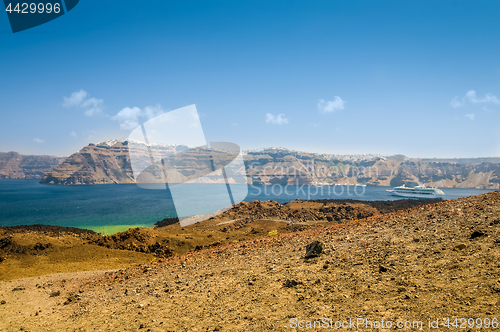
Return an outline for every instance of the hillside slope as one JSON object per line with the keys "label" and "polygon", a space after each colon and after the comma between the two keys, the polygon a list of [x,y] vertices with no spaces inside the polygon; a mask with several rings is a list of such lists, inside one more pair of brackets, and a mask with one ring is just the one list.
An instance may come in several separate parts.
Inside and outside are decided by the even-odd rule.
{"label": "hillside slope", "polygon": [[16,152],[8,152],[6,153],[0,152],[0,179],[40,179],[67,158],[62,157],[39,155],[23,155]]}
{"label": "hillside slope", "polygon": [[[0,328],[7,331],[29,330],[34,331],[54,330],[63,331],[85,330],[166,331],[275,331],[292,330],[300,322],[305,326],[316,321],[326,325],[363,318],[357,329],[369,327],[365,321],[408,325],[406,330],[428,330],[429,319],[439,325],[439,330],[444,330],[446,321],[474,318],[474,324],[497,324],[500,316],[500,217],[500,192],[438,203],[335,225],[287,234],[258,238],[203,250],[122,270],[96,273],[67,274],[0,282],[1,317]],[[305,246],[319,240],[324,248],[316,257],[305,259]]]}

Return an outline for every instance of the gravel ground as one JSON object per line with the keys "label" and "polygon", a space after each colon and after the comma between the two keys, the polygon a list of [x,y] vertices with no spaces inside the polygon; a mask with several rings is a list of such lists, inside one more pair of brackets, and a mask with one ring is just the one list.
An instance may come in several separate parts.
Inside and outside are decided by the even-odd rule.
{"label": "gravel ground", "polygon": [[[500,318],[500,192],[494,192],[478,196],[443,202],[329,226],[292,233],[266,237],[203,250],[123,270],[73,273],[0,282],[0,331],[272,331],[293,330],[297,323],[307,327],[307,321],[322,320],[323,324],[354,320],[358,318],[386,324],[380,331],[394,330],[397,323],[407,324],[406,330],[421,330],[419,320],[427,332],[429,322],[438,319],[439,331],[449,330],[442,325],[449,318],[461,324],[460,318],[488,318],[490,322]],[[305,259],[305,246],[314,241],[321,241],[324,250],[316,257]],[[346,330],[362,330],[366,325],[356,326],[343,324]],[[388,320],[394,325],[387,329]]]}

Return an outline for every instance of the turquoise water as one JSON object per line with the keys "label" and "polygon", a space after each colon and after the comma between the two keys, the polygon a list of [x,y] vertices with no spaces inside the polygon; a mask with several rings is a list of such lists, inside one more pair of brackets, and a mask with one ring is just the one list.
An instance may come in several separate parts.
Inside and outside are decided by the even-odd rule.
{"label": "turquoise water", "polygon": [[85,186],[66,186],[40,185],[37,180],[0,180],[0,226],[8,226],[38,224],[87,228],[120,225],[138,225],[151,226],[155,222],[167,217],[174,217],[176,214],[167,191],[141,189],[135,185],[107,185]]}
{"label": "turquoise water", "polygon": [[[154,223],[165,218],[177,217],[175,208],[168,190],[147,190],[132,184],[81,186],[64,186],[42,185],[36,180],[0,180],[0,226],[43,224],[85,228],[99,231],[111,226],[112,230],[124,230],[132,226],[152,227]],[[389,187],[317,186],[248,186],[249,192],[245,200],[277,200],[283,203],[299,198],[304,199],[343,199],[347,198],[362,200],[394,200],[399,198],[389,195],[386,191]],[[214,212],[220,208],[203,199],[211,192],[212,186],[225,186],[210,184],[192,184],[183,195],[192,202],[191,215]],[[492,190],[443,188],[445,200],[480,194]]]}

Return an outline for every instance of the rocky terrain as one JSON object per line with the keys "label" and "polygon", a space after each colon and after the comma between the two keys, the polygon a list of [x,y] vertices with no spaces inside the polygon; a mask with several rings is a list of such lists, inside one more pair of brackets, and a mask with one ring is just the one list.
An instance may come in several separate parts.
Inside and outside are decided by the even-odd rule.
{"label": "rocky terrain", "polygon": [[[397,325],[407,326],[403,330],[447,330],[445,323],[463,325],[461,318],[474,318],[474,324],[488,322],[490,328],[500,317],[500,192],[494,192],[473,197],[435,203],[338,223],[334,222],[296,232],[263,234],[257,237],[154,260],[145,255],[141,264],[125,269],[51,275],[4,281],[0,283],[0,331],[11,331],[273,331],[292,330],[300,324],[305,327],[318,321],[322,324],[343,324],[349,329],[349,320],[361,323],[349,330],[361,330],[372,324],[384,322],[381,331],[391,331]],[[315,250],[306,257],[306,246],[316,241]],[[197,226],[193,225],[179,231],[189,235]],[[438,328],[428,329],[429,319],[438,324]],[[125,251],[108,249],[109,254]],[[466,330],[479,330],[475,324]]]}
{"label": "rocky terrain", "polygon": [[[355,158],[295,151],[281,148],[244,152],[245,167],[234,171],[235,175],[247,176],[247,182],[257,184],[358,184],[390,186],[425,184],[429,186],[496,189],[500,189],[500,158],[454,159],[412,159],[399,155],[389,157],[373,156]],[[96,144],[92,144],[72,155],[43,178],[41,183],[70,185],[83,184],[135,183],[129,155],[129,145],[127,140],[114,140]],[[191,177],[197,173],[202,163],[192,154],[185,152],[186,157],[182,164],[183,170],[177,171],[170,177],[175,181]],[[149,160],[146,148],[133,151],[139,158],[142,152],[145,161]],[[170,147],[173,153],[176,147]]]}
{"label": "rocky terrain", "polygon": [[63,161],[65,157],[48,156],[38,155],[23,155],[16,152],[10,152],[6,153],[0,152],[0,179],[40,179]]}
{"label": "rocky terrain", "polygon": [[334,222],[343,222],[386,212],[399,210],[428,203],[428,200],[403,200],[383,202],[367,202],[328,200],[318,202],[297,200],[283,205],[274,201],[241,203],[231,210],[188,227],[181,228],[177,220],[164,220],[157,223],[155,229],[143,228],[135,228],[114,235],[104,236],[89,230],[43,225],[0,227],[0,280],[44,274],[52,272],[67,272],[98,268],[125,267],[131,264],[158,258],[163,258],[203,249],[265,236],[270,232],[285,233],[316,227]]}

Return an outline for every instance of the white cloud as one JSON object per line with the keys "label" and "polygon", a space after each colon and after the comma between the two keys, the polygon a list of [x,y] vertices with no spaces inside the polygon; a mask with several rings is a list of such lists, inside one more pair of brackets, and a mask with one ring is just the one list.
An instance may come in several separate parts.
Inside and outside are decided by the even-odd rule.
{"label": "white cloud", "polygon": [[475,90],[469,90],[465,95],[465,96],[461,98],[457,96],[455,96],[451,102],[451,106],[455,108],[463,106],[467,101],[471,103],[483,103],[500,104],[500,100],[497,97],[490,93],[484,94],[486,95],[482,98],[478,98]]}
{"label": "white cloud", "polygon": [[489,103],[500,104],[500,100],[495,96],[490,93],[487,93],[482,99],[478,99],[474,90],[471,90],[466,93],[466,97],[468,98],[470,102],[475,103]]}
{"label": "white cloud", "polygon": [[87,96],[88,94],[85,90],[81,89],[83,90],[77,91],[72,93],[70,97],[63,97],[64,101],[62,106],[68,107],[79,106]]}
{"label": "white cloud", "polygon": [[475,121],[475,114],[471,114],[473,113],[469,114],[466,114],[465,117],[466,117],[473,121],[474,119]]}
{"label": "white cloud", "polygon": [[34,138],[34,142],[42,144],[40,143],[44,143],[44,140],[39,138]]}
{"label": "white cloud", "polygon": [[147,118],[147,119],[151,119],[157,116],[166,112],[166,111],[162,109],[160,105],[156,104],[158,105],[150,106],[148,106],[144,108],[143,112],[143,116]]}
{"label": "white cloud", "polygon": [[146,121],[166,112],[166,111],[162,109],[160,105],[156,105],[152,106],[147,106],[142,110],[137,107],[130,108],[129,106],[124,108],[114,116],[111,119],[119,122],[120,126],[120,129],[127,130],[132,130],[139,126],[140,122]]}
{"label": "white cloud", "polygon": [[276,124],[280,125],[289,123],[288,122],[288,120],[283,113],[281,114],[276,115],[276,116],[270,113],[267,113],[266,116],[266,123]]}
{"label": "white cloud", "polygon": [[116,115],[110,118],[113,120],[117,120],[120,124],[120,129],[129,130],[131,130],[135,128],[139,125],[138,120],[141,115],[142,112],[140,108],[136,107],[131,108],[127,107],[126,107],[116,114]]}
{"label": "white cloud", "polygon": [[70,135],[75,138],[77,137],[77,135],[75,131],[71,131]]}
{"label": "white cloud", "polygon": [[102,99],[90,98],[89,98],[82,103],[82,107],[86,109],[85,113],[83,113],[87,116],[92,116],[97,114],[101,112],[102,111],[102,107],[103,101]]}
{"label": "white cloud", "polygon": [[72,93],[70,97],[63,97],[64,100],[63,105],[65,107],[79,107],[84,109],[84,114],[89,117],[98,114],[102,112],[103,104],[103,100],[101,99],[91,98],[89,93],[82,89],[83,90],[77,91]]}
{"label": "white cloud", "polygon": [[338,110],[343,110],[346,103],[347,102],[343,100],[338,96],[334,96],[334,100],[330,101],[325,101],[324,99],[320,99],[317,104],[318,110],[324,113],[330,113],[334,112]]}

